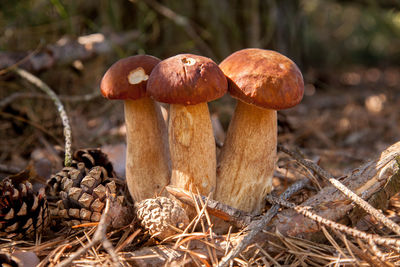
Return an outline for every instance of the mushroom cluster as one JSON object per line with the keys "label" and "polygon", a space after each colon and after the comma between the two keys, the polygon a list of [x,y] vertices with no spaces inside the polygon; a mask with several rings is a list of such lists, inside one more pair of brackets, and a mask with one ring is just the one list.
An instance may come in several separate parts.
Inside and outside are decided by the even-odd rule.
{"label": "mushroom cluster", "polygon": [[[211,197],[231,206],[248,212],[259,213],[263,205],[263,197],[272,190],[272,176],[276,160],[277,132],[277,110],[293,107],[301,101],[304,89],[302,74],[293,61],[274,51],[259,49],[244,49],[234,53],[225,59],[219,66],[209,58],[190,54],[183,54],[171,57],[162,61],[152,56],[140,55],[121,59],[109,68],[101,81],[101,91],[106,98],[124,100],[127,141],[126,179],[130,193],[136,202],[159,195],[163,188],[169,184]],[[238,100],[236,108],[228,129],[227,136],[218,159],[209,111],[206,103],[224,96],[227,91]],[[170,104],[168,121],[163,119],[158,102]]]}

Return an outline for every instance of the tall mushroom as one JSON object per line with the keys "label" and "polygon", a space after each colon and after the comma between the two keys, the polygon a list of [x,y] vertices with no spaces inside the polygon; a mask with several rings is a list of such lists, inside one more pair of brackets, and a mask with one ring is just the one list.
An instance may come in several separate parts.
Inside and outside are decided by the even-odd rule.
{"label": "tall mushroom", "polygon": [[146,55],[136,55],[119,60],[110,67],[104,75],[101,82],[101,91],[104,97],[111,99],[117,99],[124,100],[126,130],[127,140],[126,169],[126,177],[127,183],[130,193],[135,201],[139,201],[144,199],[153,197],[158,193],[168,184],[170,180],[169,157],[167,143],[167,135],[166,126],[161,113],[159,105],[147,96],[146,89],[147,81],[152,70],[161,61],[154,57]]}
{"label": "tall mushroom", "polygon": [[230,94],[238,100],[234,115],[230,123],[225,141],[219,159],[219,166],[217,172],[217,187],[215,195],[215,199],[244,211],[257,213],[261,210],[264,196],[272,190],[272,177],[276,160],[277,134],[277,110],[293,107],[301,101],[303,95],[304,87],[302,75],[295,63],[286,57],[274,51],[259,49],[244,49],[234,53],[226,58],[219,66],[228,78]]}
{"label": "tall mushroom", "polygon": [[152,72],[147,84],[147,90],[150,96],[158,101],[171,104],[168,131],[170,152],[172,168],[171,184],[194,192],[198,190],[201,194],[208,195],[216,187],[216,159],[215,142],[207,102],[219,98],[227,92],[227,82],[224,74],[210,58],[188,54],[182,54],[167,59],[159,63]]}

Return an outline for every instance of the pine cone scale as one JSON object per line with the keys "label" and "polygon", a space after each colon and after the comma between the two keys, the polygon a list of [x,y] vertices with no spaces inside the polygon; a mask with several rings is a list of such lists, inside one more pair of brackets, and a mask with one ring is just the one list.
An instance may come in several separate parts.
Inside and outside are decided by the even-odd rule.
{"label": "pine cone scale", "polygon": [[[1,194],[0,216],[3,218],[0,222],[0,236],[9,238],[14,237],[18,238],[29,237],[34,237],[38,233],[42,232],[47,225],[48,221],[48,204],[43,190],[41,190],[37,193],[34,192],[31,183],[25,180],[19,179],[15,179],[16,176],[11,176],[0,182],[0,196]],[[23,173],[21,174],[17,174],[19,178],[23,177]]]}
{"label": "pine cone scale", "polygon": [[48,182],[48,190],[49,194],[58,198],[56,208],[50,212],[58,217],[63,219],[62,223],[70,226],[92,221],[97,222],[100,218],[105,206],[106,196],[106,192],[117,195],[121,193],[123,184],[115,181],[116,177],[111,164],[108,160],[106,155],[98,149],[88,149],[86,150],[79,150],[74,153],[73,161],[70,167],[64,168],[58,173],[53,176]]}

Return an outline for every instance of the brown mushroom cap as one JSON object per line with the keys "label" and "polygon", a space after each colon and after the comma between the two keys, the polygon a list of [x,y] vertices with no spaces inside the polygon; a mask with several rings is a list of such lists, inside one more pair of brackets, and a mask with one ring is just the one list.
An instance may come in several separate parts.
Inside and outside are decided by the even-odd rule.
{"label": "brown mushroom cap", "polygon": [[136,55],[121,59],[112,65],[103,76],[100,87],[103,96],[109,99],[126,99],[135,100],[146,96],[146,84],[150,74],[153,69],[160,61],[158,58],[147,55]]}
{"label": "brown mushroom cap", "polygon": [[289,108],[298,104],[302,100],[304,89],[304,84],[302,74],[294,62],[288,58],[277,52],[269,50],[251,48],[241,50],[234,53],[227,57],[219,66],[228,78],[229,82],[229,91],[232,96],[244,102],[264,108],[277,110]]}
{"label": "brown mushroom cap", "polygon": [[227,81],[225,76],[216,63],[208,58],[200,56],[188,54],[180,54],[162,61],[155,67],[151,74],[147,84],[147,90],[149,95],[154,99],[160,102],[174,104],[193,105],[214,100],[224,95],[227,90]]}

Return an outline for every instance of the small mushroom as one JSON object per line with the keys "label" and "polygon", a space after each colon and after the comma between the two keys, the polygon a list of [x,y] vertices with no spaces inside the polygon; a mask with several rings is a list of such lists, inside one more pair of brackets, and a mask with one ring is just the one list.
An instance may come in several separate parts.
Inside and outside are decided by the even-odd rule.
{"label": "small mushroom", "polygon": [[206,195],[215,190],[216,182],[216,159],[215,142],[207,102],[219,98],[227,92],[227,82],[224,74],[210,58],[188,54],[182,54],[167,59],[161,62],[156,66],[151,74],[147,84],[147,91],[152,98],[160,102],[169,103],[170,107],[168,132],[172,169],[171,184],[179,187]]}
{"label": "small mushroom", "polygon": [[298,104],[302,99],[304,88],[303,76],[295,63],[286,57],[274,51],[259,49],[245,49],[236,52],[229,56],[219,65],[228,78],[230,94],[238,100],[234,115],[230,123],[225,141],[219,157],[219,166],[217,172],[217,187],[215,195],[215,199],[231,206],[248,212],[259,213],[263,205],[263,197],[272,190],[272,177],[276,161],[277,133],[277,110],[290,108]]}
{"label": "small mushroom", "polygon": [[126,178],[128,187],[131,195],[136,202],[144,199],[153,197],[157,194],[168,184],[170,179],[169,158],[167,143],[167,135],[166,126],[161,113],[159,105],[147,96],[146,91],[146,83],[153,68],[161,61],[154,57],[146,55],[137,55],[119,60],[110,67],[105,74],[101,82],[101,91],[104,97],[111,99],[119,99],[124,100],[127,141],[126,168]]}

